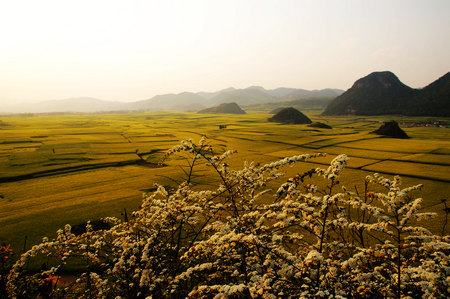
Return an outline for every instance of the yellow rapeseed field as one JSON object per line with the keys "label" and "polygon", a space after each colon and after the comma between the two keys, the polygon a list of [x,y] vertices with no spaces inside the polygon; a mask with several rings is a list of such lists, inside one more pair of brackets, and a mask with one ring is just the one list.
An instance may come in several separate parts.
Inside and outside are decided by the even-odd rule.
{"label": "yellow rapeseed field", "polygon": [[[422,195],[426,210],[441,212],[441,199],[450,195],[450,129],[429,127],[403,128],[412,139],[395,139],[382,137],[368,133],[379,127],[380,123],[368,122],[369,118],[326,118],[308,114],[313,121],[320,121],[329,124],[333,129],[310,128],[305,125],[285,125],[268,122],[269,114],[249,111],[246,115],[202,115],[195,113],[156,113],[101,115],[36,116],[27,118],[9,117],[0,119],[10,125],[0,128],[0,238],[20,252],[27,235],[27,245],[36,244],[45,236],[53,238],[57,229],[68,223],[73,225],[107,216],[124,217],[123,213],[137,209],[141,201],[142,193],[153,188],[155,183],[174,187],[184,179],[183,166],[186,160],[175,156],[164,162],[166,167],[155,167],[165,150],[190,138],[196,142],[205,134],[215,153],[220,154],[227,150],[237,150],[238,154],[232,156],[229,161],[231,169],[241,169],[247,160],[263,164],[283,157],[309,153],[326,152],[329,156],[284,169],[288,177],[315,167],[325,167],[336,155],[347,154],[350,158],[347,169],[342,173],[340,184],[363,193],[365,176],[378,172],[391,177],[395,174],[401,174],[406,185],[424,184]],[[200,169],[193,181],[197,186],[213,186],[206,166]],[[443,220],[442,216],[429,226],[437,233]],[[373,117],[374,122],[382,121],[383,117]],[[218,125],[226,125],[226,129],[220,129]]]}

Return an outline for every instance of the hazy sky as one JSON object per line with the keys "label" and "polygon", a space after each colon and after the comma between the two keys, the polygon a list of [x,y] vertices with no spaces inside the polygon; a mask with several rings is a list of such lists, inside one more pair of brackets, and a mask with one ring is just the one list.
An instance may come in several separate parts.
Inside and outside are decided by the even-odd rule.
{"label": "hazy sky", "polygon": [[450,71],[450,0],[341,0],[251,1],[247,0],[199,1],[154,1],[76,0],[40,1],[0,0],[0,102],[16,103],[85,96],[124,102],[148,99],[157,94],[206,91],[215,91],[232,86],[239,89],[258,84],[267,89],[286,87],[309,89],[338,88],[346,90],[358,79],[374,71],[388,70],[394,72],[409,87],[423,87]]}

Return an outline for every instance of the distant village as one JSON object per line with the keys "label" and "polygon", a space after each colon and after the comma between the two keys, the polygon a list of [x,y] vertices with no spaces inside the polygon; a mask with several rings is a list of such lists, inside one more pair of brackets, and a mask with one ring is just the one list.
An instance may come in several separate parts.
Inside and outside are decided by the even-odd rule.
{"label": "distant village", "polygon": [[[437,121],[428,123],[418,122],[399,122],[398,124],[399,126],[410,127],[435,127],[446,128],[450,128],[450,126],[447,121]],[[385,123],[385,121],[381,121],[361,120],[347,119],[346,121],[352,122],[356,121],[357,122],[371,123],[376,124],[378,123],[381,124]]]}
{"label": "distant village", "polygon": [[450,128],[450,126],[448,125],[444,122],[423,123],[406,122],[403,122],[398,124],[402,126],[413,127],[437,127],[446,128]]}

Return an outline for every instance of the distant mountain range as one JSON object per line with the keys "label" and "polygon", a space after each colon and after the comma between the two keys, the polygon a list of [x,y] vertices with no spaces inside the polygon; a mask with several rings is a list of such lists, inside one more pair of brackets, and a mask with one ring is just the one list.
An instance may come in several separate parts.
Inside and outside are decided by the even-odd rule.
{"label": "distant mountain range", "polygon": [[0,107],[0,112],[5,113],[24,113],[79,112],[87,113],[91,112],[108,111],[166,110],[189,111],[197,111],[227,103],[233,102],[243,107],[256,104],[275,103],[308,98],[336,97],[343,93],[345,90],[333,89],[315,90],[311,91],[293,88],[279,88],[271,90],[267,90],[259,86],[252,86],[245,89],[236,89],[232,87],[215,92],[184,92],[177,94],[170,94],[158,95],[146,100],[127,103],[123,102],[119,102],[105,101],[88,97],[73,98],[61,100],[50,100],[29,104],[20,104]]}
{"label": "distant mountain range", "polygon": [[88,97],[81,97],[77,98],[72,98],[60,100],[48,100],[36,103],[20,104],[4,107],[0,107],[0,112],[21,113],[34,113],[57,112],[86,112],[120,110],[127,109],[129,103],[106,101]]}
{"label": "distant mountain range", "polygon": [[392,72],[386,71],[382,72],[374,72],[356,81],[351,88],[339,96],[332,100],[322,114],[323,116],[340,115],[394,115],[450,117],[450,72],[422,89],[413,89],[402,83]]}
{"label": "distant mountain range", "polygon": [[177,94],[170,94],[158,95],[146,100],[127,103],[121,102],[105,101],[88,97],[73,98],[61,100],[49,100],[36,103],[5,106],[3,101],[0,113],[43,113],[64,112],[81,113],[125,111],[199,111],[213,107],[217,107],[224,103],[235,103],[244,109],[271,110],[280,107],[294,107],[298,109],[309,109],[320,110],[325,108],[321,115],[325,116],[340,115],[397,115],[450,117],[450,72],[422,89],[414,89],[402,83],[396,75],[388,71],[374,72],[356,81],[351,88],[346,91],[338,89],[307,90],[294,88],[278,88],[271,90],[267,90],[260,86],[253,86],[243,89],[236,89],[232,87],[213,92],[184,92]]}
{"label": "distant mountain range", "polygon": [[246,114],[246,112],[241,109],[237,103],[233,102],[229,103],[223,103],[218,106],[208,108],[198,111],[198,113],[211,114],[221,113],[228,114]]}

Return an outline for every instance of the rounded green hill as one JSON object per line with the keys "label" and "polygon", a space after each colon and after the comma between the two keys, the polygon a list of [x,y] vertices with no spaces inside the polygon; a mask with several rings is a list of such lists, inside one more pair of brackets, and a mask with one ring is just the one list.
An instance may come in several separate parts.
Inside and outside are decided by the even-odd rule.
{"label": "rounded green hill", "polygon": [[312,122],[308,117],[301,112],[296,109],[292,107],[288,107],[290,108],[285,108],[280,111],[272,117],[267,120],[270,122],[286,123],[301,124],[311,124]]}

